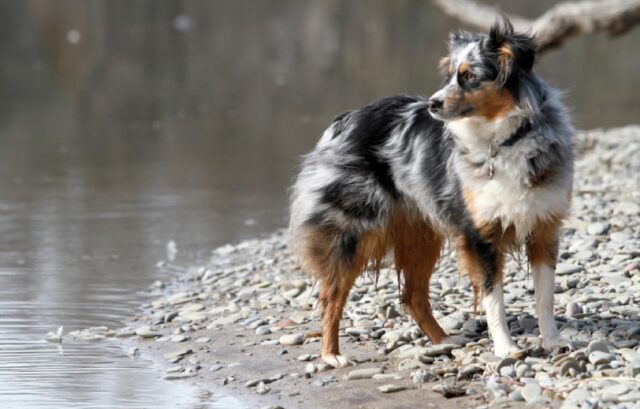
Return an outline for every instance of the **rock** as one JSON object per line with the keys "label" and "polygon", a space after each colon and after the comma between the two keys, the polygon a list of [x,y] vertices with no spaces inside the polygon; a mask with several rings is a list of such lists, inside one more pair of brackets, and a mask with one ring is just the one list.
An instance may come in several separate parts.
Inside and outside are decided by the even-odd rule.
{"label": "rock", "polygon": [[587,230],[588,234],[593,235],[601,235],[607,232],[610,226],[608,223],[600,222],[590,224],[587,228]]}
{"label": "rock", "polygon": [[572,318],[576,317],[578,315],[583,313],[583,309],[580,303],[573,301],[569,303],[568,303],[566,307],[566,313],[567,317]]}
{"label": "rock", "polygon": [[364,368],[362,369],[356,369],[351,371],[346,375],[345,379],[350,380],[370,379],[375,375],[383,373],[381,368]]}
{"label": "rock", "polygon": [[387,384],[385,385],[380,386],[377,388],[380,392],[385,393],[392,393],[402,391],[406,389],[408,389],[404,386],[391,384]]}
{"label": "rock", "polygon": [[457,384],[451,385],[451,384],[440,383],[431,388],[434,392],[442,394],[446,399],[467,395],[467,390],[464,386]]}
{"label": "rock", "polygon": [[456,344],[439,344],[433,346],[424,348],[423,354],[427,356],[431,356],[450,355],[452,350],[461,348]]}
{"label": "rock", "polygon": [[515,390],[508,394],[508,399],[512,401],[524,401],[524,398],[520,390]]}
{"label": "rock", "polygon": [[615,400],[608,400],[611,401],[617,401],[617,397],[625,394],[630,390],[629,386],[623,383],[615,383],[617,384],[608,385],[601,389],[601,393],[604,395],[608,394],[616,397]]}
{"label": "rock", "polygon": [[212,340],[210,338],[206,337],[199,337],[193,342],[198,343],[208,343]]}
{"label": "rock", "polygon": [[565,400],[570,403],[577,403],[579,404],[585,401],[591,397],[591,393],[585,388],[580,387],[582,388],[577,388],[570,392],[567,396]]}
{"label": "rock", "polygon": [[400,380],[404,378],[399,374],[397,373],[380,373],[382,374],[377,374],[372,377],[371,379],[376,380]]}
{"label": "rock", "polygon": [[520,391],[524,400],[530,403],[537,401],[542,395],[542,388],[536,383],[531,382],[525,385]]}
{"label": "rock", "polygon": [[563,275],[576,273],[582,271],[583,269],[582,267],[574,264],[564,263],[558,263],[556,267],[556,274],[559,275]]}
{"label": "rock", "polygon": [[591,363],[595,365],[599,365],[611,362],[615,357],[613,354],[607,353],[600,351],[595,351],[591,353],[590,353],[588,358]]}
{"label": "rock", "polygon": [[279,339],[280,344],[285,346],[300,345],[304,342],[304,334],[302,333],[296,333],[294,334],[290,334],[282,335]]}
{"label": "rock", "polygon": [[438,322],[445,331],[449,332],[452,330],[457,330],[461,328],[463,324],[463,322],[457,319],[453,315],[445,316],[443,317],[438,319]]}
{"label": "rock", "polygon": [[626,349],[622,349],[618,350],[618,352],[625,360],[626,361],[630,363],[640,363],[640,352],[636,351],[637,350],[630,349],[624,348]]}
{"label": "rock", "polygon": [[591,354],[593,352],[598,351],[606,353],[609,353],[610,349],[609,350],[609,346],[606,342],[599,340],[594,340],[589,343],[587,350],[587,354]]}
{"label": "rock", "polygon": [[316,365],[312,363],[308,363],[305,367],[305,373],[310,374],[312,374],[318,371],[318,369]]}
{"label": "rock", "polygon": [[500,375],[504,377],[513,378],[517,375],[513,366],[504,366],[506,367],[502,367],[500,371]]}
{"label": "rock", "polygon": [[571,358],[566,358],[568,359],[563,360],[561,365],[560,368],[560,374],[563,376],[573,376],[572,371],[572,369],[575,374],[582,372],[581,367],[577,361],[575,359]]}
{"label": "rock", "polygon": [[417,371],[416,371],[411,374],[413,383],[417,384],[421,384],[432,381],[437,379],[437,377],[432,371],[424,370],[419,370]]}
{"label": "rock", "polygon": [[477,374],[481,374],[484,372],[484,368],[482,366],[476,365],[468,365],[470,366],[466,366],[459,370],[457,378],[460,380],[464,380],[471,379]]}
{"label": "rock", "polygon": [[261,336],[268,335],[272,333],[271,329],[267,326],[260,326],[255,329],[256,335]]}
{"label": "rock", "polygon": [[625,367],[625,375],[631,377],[637,377],[640,373],[640,363],[631,363]]}
{"label": "rock", "polygon": [[185,356],[193,352],[194,351],[190,348],[185,348],[170,352],[163,354],[163,358],[168,361],[168,362],[173,363],[177,362]]}
{"label": "rock", "polygon": [[507,357],[503,358],[499,361],[498,362],[496,366],[496,372],[499,373],[503,367],[513,366],[519,361],[514,358],[510,357]]}
{"label": "rock", "polygon": [[258,395],[263,395],[268,393],[270,392],[270,388],[263,382],[259,382],[256,387],[256,393],[260,394]]}
{"label": "rock", "polygon": [[144,338],[153,338],[162,336],[162,334],[156,331],[151,329],[151,327],[147,326],[142,326],[137,329],[136,330],[136,334],[141,337]]}

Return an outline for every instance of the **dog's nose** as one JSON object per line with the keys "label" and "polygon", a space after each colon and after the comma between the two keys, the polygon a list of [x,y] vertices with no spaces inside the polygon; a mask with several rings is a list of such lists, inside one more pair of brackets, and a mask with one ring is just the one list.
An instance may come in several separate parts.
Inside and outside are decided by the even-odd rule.
{"label": "dog's nose", "polygon": [[436,111],[443,107],[443,100],[441,99],[434,98],[430,98],[427,103],[429,111]]}

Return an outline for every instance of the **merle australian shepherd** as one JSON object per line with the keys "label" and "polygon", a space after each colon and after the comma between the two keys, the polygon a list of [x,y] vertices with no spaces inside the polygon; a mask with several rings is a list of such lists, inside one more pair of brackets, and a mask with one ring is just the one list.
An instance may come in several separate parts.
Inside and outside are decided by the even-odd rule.
{"label": "merle australian shepherd", "polygon": [[404,277],[402,301],[424,333],[435,343],[452,342],[434,318],[429,300],[429,279],[447,239],[457,248],[460,270],[467,273],[475,293],[482,301],[497,356],[520,355],[520,349],[512,339],[506,321],[502,282],[502,271],[506,252],[524,247],[533,276],[536,307],[543,347],[551,350],[566,342],[559,334],[553,316],[554,280],[560,227],[569,210],[573,176],[572,125],[557,92],[532,71],[536,48],[533,36],[514,32],[509,20],[498,21],[487,34],[460,32],[450,34],[448,55],[440,62],[445,79],[443,87],[429,98],[402,95],[386,97],[337,116],[305,159],[292,191],[290,231],[294,249],[304,269],[320,281],[319,303],[323,310],[322,358],[335,367],[348,365],[347,359],[339,353],[338,332],[343,308],[354,281],[366,268],[378,269],[387,252],[393,254],[397,271]]}

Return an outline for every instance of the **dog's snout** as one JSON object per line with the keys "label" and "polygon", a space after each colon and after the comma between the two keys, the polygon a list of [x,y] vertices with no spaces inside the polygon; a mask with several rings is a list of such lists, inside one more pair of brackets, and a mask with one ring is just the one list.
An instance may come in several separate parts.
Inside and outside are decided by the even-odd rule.
{"label": "dog's snout", "polygon": [[428,107],[430,111],[436,111],[442,108],[443,106],[443,100],[438,98],[430,98],[427,103]]}

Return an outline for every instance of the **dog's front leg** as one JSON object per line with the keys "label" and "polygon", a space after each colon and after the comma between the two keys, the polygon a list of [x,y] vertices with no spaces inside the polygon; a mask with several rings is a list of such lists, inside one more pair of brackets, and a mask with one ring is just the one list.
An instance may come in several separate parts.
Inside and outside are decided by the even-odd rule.
{"label": "dog's front leg", "polygon": [[494,342],[495,354],[500,357],[513,356],[518,356],[523,352],[513,341],[507,324],[502,283],[495,283],[492,287],[490,291],[485,291],[483,302],[483,306],[486,312],[488,326],[489,332]]}
{"label": "dog's front leg", "polygon": [[502,269],[504,256],[499,249],[499,244],[491,242],[482,238],[473,231],[460,238],[458,249],[460,258],[460,269],[468,273],[476,294],[482,294],[483,298],[482,302],[486,313],[489,332],[494,342],[495,354],[500,357],[513,356],[520,356],[522,352],[512,339],[507,323],[502,284]]}
{"label": "dog's front leg", "polygon": [[536,228],[529,238],[527,244],[527,254],[532,271],[535,291],[536,312],[538,316],[539,329],[543,342],[543,347],[548,350],[553,350],[561,346],[571,346],[569,341],[562,339],[556,325],[554,315],[555,269],[558,250],[558,236],[559,224],[553,223],[547,223]]}

